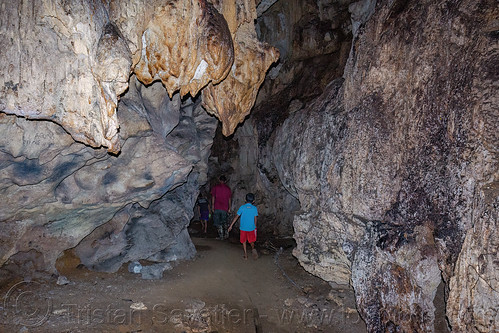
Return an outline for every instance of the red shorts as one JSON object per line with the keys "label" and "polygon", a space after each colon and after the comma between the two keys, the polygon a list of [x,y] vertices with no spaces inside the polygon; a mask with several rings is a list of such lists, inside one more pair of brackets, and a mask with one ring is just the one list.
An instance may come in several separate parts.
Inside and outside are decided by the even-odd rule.
{"label": "red shorts", "polygon": [[240,230],[240,241],[241,243],[245,243],[247,241],[250,243],[254,243],[256,240],[256,235],[257,231],[256,229],[252,231],[246,231]]}

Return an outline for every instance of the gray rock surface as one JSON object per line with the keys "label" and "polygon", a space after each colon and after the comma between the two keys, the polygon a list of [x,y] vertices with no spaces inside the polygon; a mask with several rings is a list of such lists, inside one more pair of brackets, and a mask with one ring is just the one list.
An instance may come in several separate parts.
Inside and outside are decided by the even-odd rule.
{"label": "gray rock surface", "polygon": [[[196,252],[186,229],[193,215],[193,209],[200,187],[206,180],[207,162],[217,122],[215,118],[207,114],[199,104],[188,99],[183,102],[176,98],[166,103],[170,106],[164,109],[164,99],[168,97],[163,94],[140,94],[141,99],[131,90],[129,95],[125,95],[122,100],[127,110],[140,110],[146,114],[153,112],[171,112],[178,115],[170,117],[166,115],[163,119],[179,118],[178,123],[172,131],[170,122],[156,123],[154,135],[163,137],[165,132],[171,131],[163,140],[164,148],[181,155],[183,160],[194,168],[185,178],[182,185],[172,189],[159,198],[146,205],[138,203],[131,203],[116,214],[111,221],[97,228],[84,239],[74,250],[85,266],[101,271],[116,272],[125,262],[143,259],[161,262],[165,262],[192,258]],[[155,102],[161,110],[151,109]],[[140,90],[156,89],[155,85]],[[141,108],[140,100],[147,100]],[[101,246],[94,246],[97,242]]]}
{"label": "gray rock surface", "polygon": [[[11,272],[29,262],[34,262],[27,267],[55,272],[55,261],[64,250],[74,247],[83,264],[96,270],[115,271],[124,263],[133,260],[144,259],[164,251],[169,254],[167,261],[192,257],[195,251],[186,231],[200,184],[206,181],[207,160],[217,121],[190,99],[183,102],[176,96],[171,100],[163,93],[152,94],[148,89],[158,92],[157,86],[142,87],[136,82],[119,103],[119,116],[122,127],[120,134],[122,150],[118,157],[111,155],[102,149],[94,149],[76,142],[58,125],[48,122],[36,122],[5,115],[1,116],[1,126],[4,134],[1,145],[1,192],[5,200],[0,216],[3,225],[1,231],[1,262]],[[162,113],[162,123],[154,117]],[[32,251],[38,255],[19,255]]]}
{"label": "gray rock surface", "polygon": [[[258,151],[268,151],[269,142],[273,147],[271,153],[259,161],[259,171],[275,168],[282,184],[291,195],[299,199],[300,207],[294,218],[295,255],[305,269],[334,284],[353,284],[359,311],[371,332],[434,332],[434,295],[442,278],[446,285],[446,309],[449,322],[454,332],[489,332],[497,330],[499,268],[497,264],[497,229],[499,194],[497,80],[497,7],[490,1],[433,2],[379,1],[363,1],[350,5],[355,36],[342,80],[327,80],[328,75],[320,75],[305,88],[289,72],[300,73],[299,67],[286,71],[286,64],[266,83],[254,124],[258,137]],[[311,101],[303,96],[298,104],[296,91],[304,92],[315,90],[323,94]],[[278,2],[259,20],[269,25],[278,21],[265,17],[278,7]],[[267,39],[281,38],[270,30],[260,30]],[[288,114],[280,105],[290,105]],[[310,63],[319,63],[319,54]],[[331,83],[323,89],[324,80]]]}
{"label": "gray rock surface", "polygon": [[159,264],[148,265],[143,267],[141,271],[141,277],[142,279],[151,280],[161,279],[163,277],[163,273],[165,270],[169,270],[173,268],[172,267],[169,263],[157,263]]}

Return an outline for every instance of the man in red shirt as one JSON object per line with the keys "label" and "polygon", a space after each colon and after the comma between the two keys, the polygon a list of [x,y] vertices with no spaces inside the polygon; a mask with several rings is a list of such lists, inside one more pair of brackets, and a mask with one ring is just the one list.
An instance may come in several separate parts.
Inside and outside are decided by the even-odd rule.
{"label": "man in red shirt", "polygon": [[228,214],[231,210],[231,198],[232,194],[230,188],[226,184],[227,179],[223,175],[219,177],[219,184],[215,185],[211,190],[212,199],[211,201],[213,212],[214,227],[217,227],[218,232],[219,236],[217,239],[228,239],[227,222]]}

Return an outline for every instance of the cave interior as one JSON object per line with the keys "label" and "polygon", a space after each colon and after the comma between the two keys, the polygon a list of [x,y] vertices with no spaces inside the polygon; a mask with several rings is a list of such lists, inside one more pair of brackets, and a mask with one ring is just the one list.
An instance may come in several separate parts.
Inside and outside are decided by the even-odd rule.
{"label": "cave interior", "polygon": [[[4,296],[0,329],[25,331],[117,331],[104,314],[105,296],[93,309],[103,312],[70,328],[61,309],[43,307],[45,295],[102,294],[99,288],[125,286],[129,289],[148,289],[150,303],[161,288],[172,288],[172,298],[190,294],[175,276],[189,276],[188,265],[208,270],[233,255],[240,259],[239,229],[237,223],[229,241],[216,241],[217,232],[210,216],[208,234],[203,234],[199,223],[198,198],[207,198],[222,174],[232,191],[232,214],[245,203],[246,193],[254,193],[258,210],[258,261],[232,263],[246,279],[266,278],[275,285],[275,303],[321,311],[332,303],[341,315],[338,324],[300,320],[294,327],[262,316],[267,298],[253,294],[251,324],[232,322],[229,328],[206,319],[202,311],[217,313],[217,297],[189,301],[188,311],[196,320],[172,322],[171,331],[206,332],[221,330],[239,332],[499,332],[498,208],[499,204],[499,7],[494,0],[429,1],[377,0],[151,0],[81,1],[39,0],[31,2],[3,2],[0,17],[2,74],[0,81],[0,191],[3,202],[0,209],[0,290]],[[161,331],[166,325],[119,322],[124,330]],[[214,269],[208,277],[225,282],[226,268]],[[35,297],[35,310],[21,304],[27,294]],[[309,284],[292,291],[294,282]],[[154,323],[155,311],[143,317]],[[258,295],[272,292],[268,289],[258,289]]]}

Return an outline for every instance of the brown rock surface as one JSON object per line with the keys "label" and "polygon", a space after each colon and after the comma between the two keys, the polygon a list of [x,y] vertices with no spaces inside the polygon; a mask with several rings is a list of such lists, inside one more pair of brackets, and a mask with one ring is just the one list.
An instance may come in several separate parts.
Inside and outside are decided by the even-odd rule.
{"label": "brown rock surface", "polygon": [[163,83],[171,96],[180,89],[180,96],[188,94],[195,97],[199,91],[210,82],[217,84],[226,77],[234,61],[234,49],[231,35],[224,17],[206,0],[197,1],[185,0],[187,1],[170,2],[157,9],[142,34],[141,45],[141,57],[134,71],[140,81],[148,85],[159,78]]}
{"label": "brown rock surface", "polygon": [[[121,149],[117,134],[119,127],[116,111],[119,96],[127,90],[130,73],[134,72],[145,85],[161,79],[171,98],[178,89],[183,96],[189,93],[193,97],[209,83],[218,84],[232,71],[228,89],[221,85],[210,87],[210,99],[206,102],[210,107],[210,112],[218,116],[226,125],[226,135],[232,133],[236,125],[249,113],[267,69],[277,58],[277,50],[257,42],[253,21],[256,10],[253,2],[241,1],[236,3],[217,1],[216,7],[225,11],[226,18],[207,0],[159,1],[111,1],[106,3],[99,1],[65,2],[46,0],[27,3],[17,2],[3,3],[1,43],[6,51],[0,54],[0,63],[7,69],[0,75],[0,111],[33,119],[47,119],[62,125],[76,140],[94,147],[103,146],[115,154]],[[229,31],[228,20],[233,30]]]}
{"label": "brown rock surface", "polygon": [[[298,67],[288,70],[285,63],[264,85],[266,91],[254,125],[259,135],[259,152],[269,151],[267,145],[273,145],[272,154],[260,158],[259,173],[265,174],[273,164],[283,185],[301,203],[293,222],[297,246],[294,252],[304,268],[331,283],[352,284],[356,292],[358,309],[371,332],[434,332],[434,295],[442,278],[447,288],[446,310],[449,322],[454,332],[492,332],[497,330],[498,279],[497,248],[498,166],[497,53],[497,8],[494,1],[451,2],[361,1],[351,4],[353,43],[343,81],[331,81],[322,95],[309,104],[305,98],[296,99],[295,91],[307,92],[292,73],[306,73]],[[308,91],[322,92],[327,75],[317,75],[317,82],[309,81]],[[281,3],[277,2],[260,20],[272,27],[274,21],[266,17]],[[308,54],[303,50],[297,53],[294,44],[287,54]],[[321,55],[317,54],[309,63],[320,64]],[[280,101],[266,106],[263,101],[274,99]],[[268,37],[280,38],[267,29]],[[281,90],[281,95],[267,96]]]}
{"label": "brown rock surface", "polygon": [[225,136],[231,135],[239,123],[243,122],[245,118],[249,113],[255,102],[258,91],[265,77],[266,72],[270,65],[278,60],[279,54],[277,49],[267,44],[258,41],[255,30],[254,23],[256,19],[256,9],[253,1],[238,0],[234,3],[219,1],[224,16],[228,20],[230,30],[234,40],[234,48],[235,60],[230,72],[226,79],[220,83],[213,82],[202,92],[203,100],[203,105],[209,113],[213,114],[221,120],[223,126],[222,131]]}

